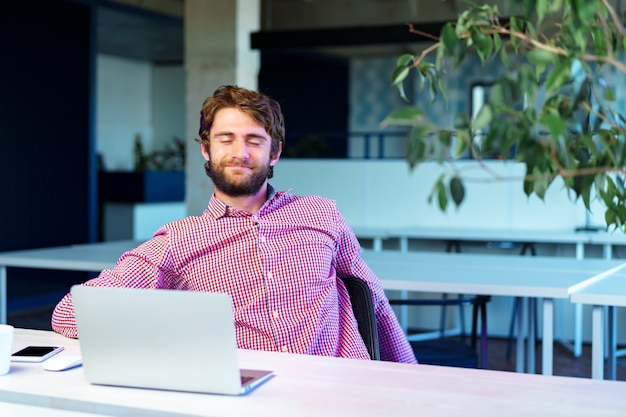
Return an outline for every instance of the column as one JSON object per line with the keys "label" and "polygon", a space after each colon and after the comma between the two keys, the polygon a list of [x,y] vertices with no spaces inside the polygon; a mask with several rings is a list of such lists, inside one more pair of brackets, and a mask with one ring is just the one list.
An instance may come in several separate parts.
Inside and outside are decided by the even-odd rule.
{"label": "column", "polygon": [[233,84],[256,90],[260,63],[259,51],[252,51],[249,46],[250,33],[260,30],[261,11],[260,0],[184,0],[185,38],[186,112],[186,137],[187,142],[186,169],[186,204],[189,215],[199,215],[206,207],[213,190],[212,182],[204,173],[203,160],[197,143],[200,111],[203,100],[222,84]]}

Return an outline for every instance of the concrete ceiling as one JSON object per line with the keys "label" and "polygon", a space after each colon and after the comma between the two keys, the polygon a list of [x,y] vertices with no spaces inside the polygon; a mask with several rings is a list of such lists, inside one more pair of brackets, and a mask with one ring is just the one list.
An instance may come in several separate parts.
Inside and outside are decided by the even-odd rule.
{"label": "concrete ceiling", "polygon": [[[182,63],[184,59],[184,41],[183,18],[174,15],[140,7],[141,3],[132,4],[130,0],[101,1],[96,11],[97,23],[98,52],[126,58],[150,61],[154,63]],[[415,53],[418,40],[413,41],[407,37],[408,31],[405,23],[398,23],[392,30],[403,33],[404,38],[398,39],[398,35],[388,36],[389,26],[368,28],[374,34],[367,37],[369,42],[359,44],[338,42],[334,44],[320,43],[320,39],[327,39],[334,31],[319,29],[315,31],[296,31],[285,39],[281,39],[280,30],[276,41],[269,32],[269,42],[255,48],[264,49],[275,47],[286,48],[281,43],[297,42],[298,39],[309,38],[303,45],[294,44],[289,47],[342,57],[383,56],[395,56],[408,52]],[[364,36],[361,32],[365,28],[353,28],[352,39]],[[305,4],[312,0],[296,0]],[[370,36],[378,36],[378,38],[372,40]],[[271,45],[275,41],[282,45]],[[431,28],[434,34],[439,31]],[[362,35],[356,35],[357,31]],[[310,44],[312,38],[314,44]]]}
{"label": "concrete ceiling", "polygon": [[97,37],[98,53],[119,56],[126,58],[150,61],[156,63],[182,63],[184,56],[184,43],[183,20],[175,17],[145,10],[127,7],[107,7],[99,6],[96,11],[97,27]]}

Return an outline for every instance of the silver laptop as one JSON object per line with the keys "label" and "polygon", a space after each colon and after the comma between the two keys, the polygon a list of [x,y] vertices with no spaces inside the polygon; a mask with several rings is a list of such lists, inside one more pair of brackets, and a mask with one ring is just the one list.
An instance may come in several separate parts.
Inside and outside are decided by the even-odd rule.
{"label": "silver laptop", "polygon": [[90,383],[106,385],[207,393],[237,395],[248,392],[271,377],[272,371],[239,370],[231,298],[226,294],[173,290],[156,290],[121,288],[109,288],[74,285],[71,290],[74,304],[85,377]]}

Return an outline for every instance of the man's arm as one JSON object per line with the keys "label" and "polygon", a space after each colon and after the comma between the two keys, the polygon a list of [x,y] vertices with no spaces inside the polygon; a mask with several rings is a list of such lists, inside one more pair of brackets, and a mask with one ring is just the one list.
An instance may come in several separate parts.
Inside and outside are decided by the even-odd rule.
{"label": "man's arm", "polygon": [[340,230],[336,256],[337,266],[337,275],[342,277],[347,276],[352,276],[362,279],[368,283],[372,294],[376,316],[381,360],[408,363],[417,363],[414,353],[389,303],[379,279],[360,256],[360,245],[353,232],[341,214],[339,212],[337,223]]}
{"label": "man's arm", "polygon": [[[110,287],[146,288],[155,288],[163,283],[163,270],[169,259],[166,250],[166,237],[162,235],[156,236],[153,239],[122,255],[113,269],[106,269],[101,272],[98,277],[87,281],[82,285]],[[78,338],[72,296],[70,292],[62,298],[53,311],[51,319],[52,330],[69,338]]]}

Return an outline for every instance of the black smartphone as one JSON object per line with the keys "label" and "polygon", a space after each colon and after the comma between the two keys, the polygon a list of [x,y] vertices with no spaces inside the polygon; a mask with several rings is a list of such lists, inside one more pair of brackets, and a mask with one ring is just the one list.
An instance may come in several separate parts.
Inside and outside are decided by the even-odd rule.
{"label": "black smartphone", "polygon": [[28,346],[12,354],[11,361],[16,362],[41,362],[60,352],[64,349],[62,346]]}

